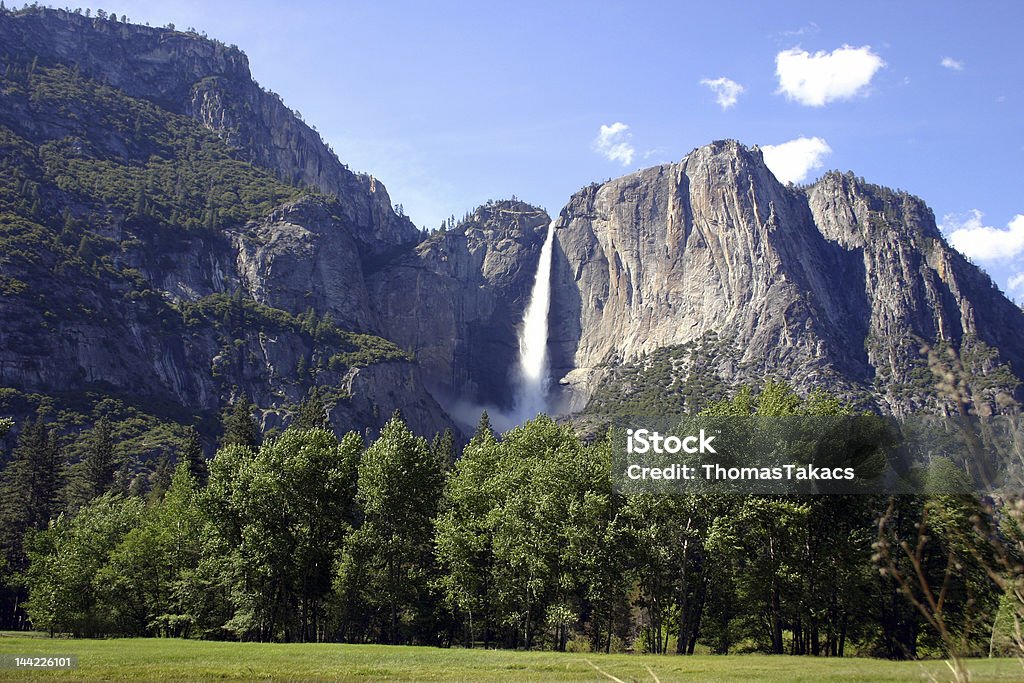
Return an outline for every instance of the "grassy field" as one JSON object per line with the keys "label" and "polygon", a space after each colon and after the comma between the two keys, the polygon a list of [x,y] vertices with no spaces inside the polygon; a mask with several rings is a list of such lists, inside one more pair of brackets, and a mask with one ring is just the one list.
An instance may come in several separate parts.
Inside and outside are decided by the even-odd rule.
{"label": "grassy field", "polygon": [[[140,680],[149,681],[253,680],[298,681],[328,680],[347,681],[464,681],[473,683],[527,681],[697,681],[780,681],[792,682],[851,681],[875,682],[890,681],[949,680],[949,671],[942,661],[918,662],[893,662],[855,658],[836,659],[776,656],[693,656],[587,655],[547,652],[522,652],[327,644],[267,644],[203,642],[165,639],[68,640],[9,635],[0,636],[0,654],[47,655],[78,655],[80,668],[72,671],[26,672],[0,669],[0,680]],[[1022,681],[1024,668],[1017,660],[971,660],[972,681]]]}

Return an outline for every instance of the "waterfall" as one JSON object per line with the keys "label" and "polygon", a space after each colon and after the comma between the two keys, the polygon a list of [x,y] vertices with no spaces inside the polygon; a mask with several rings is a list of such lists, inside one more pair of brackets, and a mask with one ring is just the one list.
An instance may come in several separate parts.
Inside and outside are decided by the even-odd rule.
{"label": "waterfall", "polygon": [[535,279],[519,336],[519,361],[515,401],[515,413],[520,422],[534,418],[539,413],[545,411],[550,380],[547,350],[552,252],[555,224],[553,220],[548,227],[546,237],[542,247]]}

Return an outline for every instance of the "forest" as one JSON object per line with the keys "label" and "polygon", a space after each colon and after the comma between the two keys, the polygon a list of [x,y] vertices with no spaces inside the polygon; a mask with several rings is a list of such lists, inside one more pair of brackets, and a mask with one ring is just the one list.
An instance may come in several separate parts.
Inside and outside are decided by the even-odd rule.
{"label": "forest", "polygon": [[[110,425],[101,420],[84,432],[75,463],[69,462],[51,427],[41,421],[24,426],[2,474],[3,626],[85,637],[142,636],[254,641],[413,644],[466,647],[693,654],[755,652],[825,656],[864,655],[896,659],[1013,653],[1024,565],[1021,502],[964,496],[742,496],[621,494],[611,486],[611,434],[585,442],[570,425],[543,416],[499,436],[483,414],[473,439],[459,452],[450,432],[429,441],[412,433],[397,413],[369,443],[355,431],[339,438],[327,427],[324,406],[313,397],[284,432],[260,435],[253,405],[242,399],[224,413],[219,448],[207,461],[193,429],[182,440],[175,465],[165,460],[146,477],[120,477]],[[769,382],[706,407],[705,414],[839,415],[849,408],[821,393],[802,399],[786,384]]]}

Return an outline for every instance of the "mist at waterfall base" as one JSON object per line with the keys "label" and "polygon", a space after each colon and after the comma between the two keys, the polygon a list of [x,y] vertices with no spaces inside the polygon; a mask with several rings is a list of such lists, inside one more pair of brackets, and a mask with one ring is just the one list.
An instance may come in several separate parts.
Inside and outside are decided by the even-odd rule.
{"label": "mist at waterfall base", "polygon": [[552,256],[555,225],[554,220],[548,226],[528,304],[520,327],[518,340],[519,352],[518,363],[511,371],[514,394],[513,407],[509,410],[458,401],[448,409],[452,417],[468,426],[476,424],[482,410],[487,410],[490,422],[497,431],[502,432],[522,424],[549,410],[548,397],[551,380],[547,348],[548,336],[548,318],[550,309]]}

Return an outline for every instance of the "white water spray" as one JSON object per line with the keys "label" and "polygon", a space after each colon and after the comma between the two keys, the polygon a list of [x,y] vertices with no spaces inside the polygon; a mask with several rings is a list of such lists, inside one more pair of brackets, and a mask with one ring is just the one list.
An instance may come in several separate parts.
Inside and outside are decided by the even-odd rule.
{"label": "white water spray", "polygon": [[552,253],[555,224],[553,220],[549,225],[541,251],[538,267],[519,337],[519,362],[515,402],[515,411],[520,421],[531,419],[547,409],[547,397],[550,381],[547,347]]}

